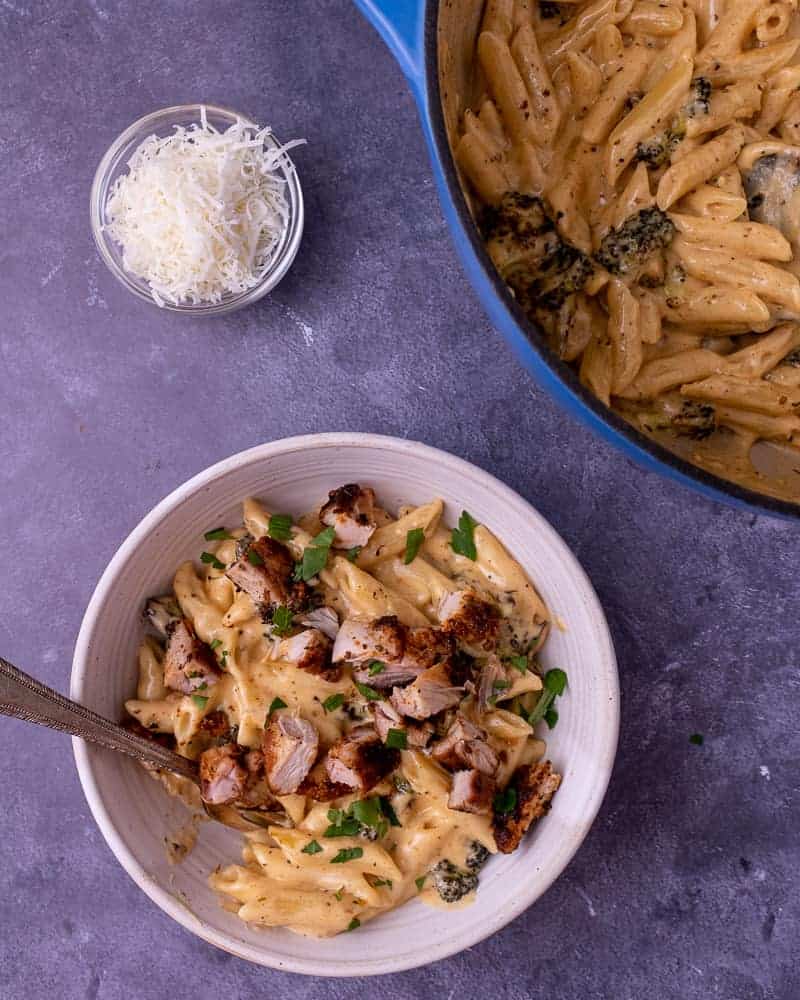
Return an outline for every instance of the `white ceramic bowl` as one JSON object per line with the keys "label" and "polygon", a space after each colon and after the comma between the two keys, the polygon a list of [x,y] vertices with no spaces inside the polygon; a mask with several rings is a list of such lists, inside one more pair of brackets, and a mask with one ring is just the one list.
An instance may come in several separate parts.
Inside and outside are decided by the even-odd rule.
{"label": "white ceramic bowl", "polygon": [[327,976],[361,976],[409,969],[452,955],[497,931],[535,901],[560,874],[585,837],[601,804],[612,767],[618,736],[619,696],[615,657],[606,621],[592,586],[567,546],[536,510],[492,476],[451,455],[414,442],[362,434],[325,434],[279,440],[238,454],[199,474],[162,501],[126,539],[102,576],[85,615],[75,650],[71,697],[114,719],[136,684],[135,652],[141,636],[141,610],[145,597],[168,589],[176,565],[200,552],[204,530],[239,520],[241,499],[249,495],[264,496],[276,510],[306,511],[342,482],[359,481],[373,485],[384,505],[417,504],[439,495],[446,501],[446,519],[454,524],[463,507],[495,531],[530,574],[561,627],[554,627],[542,658],[546,667],[560,666],[568,672],[569,686],[559,703],[560,721],[548,738],[550,759],[565,778],[551,810],[513,855],[494,857],[482,874],[477,900],[471,907],[447,912],[413,901],[351,933],[327,940],[306,939],[281,929],[255,929],[221,908],[206,879],[217,863],[239,860],[240,836],[216,823],[203,824],[197,847],[180,866],[169,864],[163,840],[187,819],[189,813],[130,759],[73,741],[77,767],[90,808],[108,844],[131,877],[167,914],[203,939],[244,959],[283,970]]}

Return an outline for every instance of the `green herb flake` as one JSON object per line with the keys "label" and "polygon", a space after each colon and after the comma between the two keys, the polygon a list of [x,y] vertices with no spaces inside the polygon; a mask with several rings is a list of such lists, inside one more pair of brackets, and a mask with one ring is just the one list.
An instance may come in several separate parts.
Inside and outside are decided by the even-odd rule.
{"label": "green herb flake", "polygon": [[426,880],[426,876],[421,876],[415,879],[415,883],[418,891],[420,892],[423,890]]}
{"label": "green herb flake", "polygon": [[383,817],[381,806],[381,802],[376,796],[354,802],[351,807],[352,816],[361,824],[368,827],[377,829]]}
{"label": "green herb flake", "polygon": [[559,716],[557,710],[550,708],[544,713],[544,719],[547,724],[549,729],[553,729],[557,724]]}
{"label": "green herb flake", "polygon": [[343,891],[340,889],[334,894],[337,901],[341,902],[343,898]]}
{"label": "green herb flake", "polygon": [[260,554],[256,550],[251,547],[247,552],[247,559],[250,564],[257,566],[264,566],[264,561]]}
{"label": "green herb flake", "polygon": [[355,686],[362,695],[365,698],[369,701],[374,701],[383,700],[383,695],[373,687],[356,681]]}
{"label": "green herb flake", "polygon": [[292,520],[290,515],[282,514],[272,514],[269,519],[267,533],[272,538],[281,541],[286,541],[292,538],[292,534],[291,530],[292,524]]}
{"label": "green herb flake", "polygon": [[374,888],[387,886],[390,890],[393,886],[392,880],[386,879],[381,879],[379,878],[374,880],[372,884]]}
{"label": "green herb flake", "polygon": [[226,565],[218,559],[216,555],[206,551],[202,551],[200,558],[204,564],[210,564],[214,569],[221,570],[225,570]]}
{"label": "green herb flake", "polygon": [[556,668],[548,671],[544,679],[544,687],[555,695],[560,697],[567,685],[567,676],[564,670]]}
{"label": "green herb flake", "polygon": [[359,847],[358,847],[340,849],[335,856],[331,859],[330,863],[333,864],[345,863],[354,860],[360,859],[363,855],[363,849]]}
{"label": "green herb flake", "polygon": [[325,712],[329,713],[334,711],[341,707],[345,699],[344,695],[342,692],[331,695],[322,702],[322,706]]}
{"label": "green herb flake", "polygon": [[354,546],[346,551],[345,555],[346,559],[352,563],[355,563],[358,558],[362,549],[362,546]]}
{"label": "green herb flake", "polygon": [[368,675],[373,676],[379,674],[385,670],[386,664],[379,660],[371,660],[368,666]]}
{"label": "green herb flake", "polygon": [[517,790],[513,787],[508,787],[495,795],[493,804],[495,813],[499,815],[507,815],[513,812],[517,804]]}
{"label": "green herb flake", "polygon": [[200,710],[204,710],[209,700],[207,696],[192,694],[191,697],[194,703]]}
{"label": "green herb flake", "polygon": [[346,929],[348,931],[352,931],[356,929],[361,926],[361,922],[357,917],[353,917]]}
{"label": "green herb flake", "polygon": [[267,720],[269,720],[274,712],[280,709],[287,707],[287,703],[282,699],[279,696],[274,698],[270,705],[267,715]]}
{"label": "green herb flake", "polygon": [[380,796],[380,802],[382,811],[391,826],[400,828],[401,824],[393,807],[390,800],[387,796]]}
{"label": "green herb flake", "polygon": [[215,650],[220,647],[222,643],[220,639],[216,638],[210,644],[211,650]]}
{"label": "green herb flake", "polygon": [[528,658],[525,656],[513,656],[509,658],[509,663],[522,674],[525,674],[528,670]]}
{"label": "green herb flake", "polygon": [[302,849],[302,853],[305,853],[309,855],[313,855],[321,852],[323,849],[316,840],[312,840]]}
{"label": "green herb flake", "polygon": [[332,838],[348,836],[356,836],[360,832],[361,826],[358,820],[351,816],[345,816],[341,810],[330,810],[327,817],[331,819],[331,812],[340,814],[340,819],[336,820],[332,819],[331,824],[323,833],[323,837],[328,838]]}
{"label": "green herb flake", "polygon": [[209,531],[204,534],[204,539],[207,541],[217,541],[233,539],[234,536],[227,531],[224,527],[222,527]]}
{"label": "green herb flake", "polygon": [[466,557],[473,561],[477,561],[477,551],[474,539],[474,530],[478,523],[467,511],[463,510],[459,520],[458,528],[453,529],[451,536],[451,548],[455,553]]}
{"label": "green herb flake", "polygon": [[318,575],[326,566],[331,546],[335,536],[335,531],[333,527],[329,527],[318,534],[304,550],[302,560],[297,566],[295,572],[295,579],[307,582]]}
{"label": "green herb flake", "polygon": [[407,749],[407,734],[405,730],[399,729],[389,729],[387,733],[385,744],[390,748],[402,750]]}
{"label": "green herb flake", "polygon": [[690,734],[689,741],[692,745],[702,746],[704,742],[704,738],[702,734],[698,733]]}
{"label": "green herb flake", "polygon": [[422,528],[415,528],[407,531],[405,550],[403,561],[406,565],[410,564],[416,557],[425,538],[424,531]]}
{"label": "green herb flake", "polygon": [[281,605],[274,609],[272,620],[272,634],[279,636],[286,636],[291,632],[293,615],[289,608]]}

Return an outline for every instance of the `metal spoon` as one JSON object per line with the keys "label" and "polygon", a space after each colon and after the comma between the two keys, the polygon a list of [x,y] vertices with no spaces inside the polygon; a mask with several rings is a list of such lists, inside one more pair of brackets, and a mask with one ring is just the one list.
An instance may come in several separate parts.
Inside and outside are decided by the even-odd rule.
{"label": "metal spoon", "polygon": [[[126,754],[144,763],[175,773],[199,785],[199,771],[196,763],[154,742],[134,734],[118,724],[67,698],[28,675],[0,656],[0,714],[17,718],[76,736],[110,750]],[[211,818],[240,830],[276,822],[285,824],[286,817],[256,810],[242,811],[230,806],[213,806],[204,802],[204,809]]]}

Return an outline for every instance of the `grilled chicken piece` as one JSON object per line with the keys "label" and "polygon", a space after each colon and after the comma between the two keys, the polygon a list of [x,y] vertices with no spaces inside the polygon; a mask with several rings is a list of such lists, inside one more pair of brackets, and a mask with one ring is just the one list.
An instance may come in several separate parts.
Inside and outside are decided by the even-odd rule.
{"label": "grilled chicken piece", "polygon": [[336,638],[339,628],[339,619],[336,612],[332,607],[324,606],[315,609],[300,617],[299,622],[309,628],[315,628],[332,640]]}
{"label": "grilled chicken piece", "polygon": [[509,677],[508,672],[500,660],[496,655],[490,655],[481,669],[478,687],[478,700],[479,708],[484,711],[494,706],[513,685],[513,680]]}
{"label": "grilled chicken piece", "polygon": [[452,787],[448,800],[448,807],[454,810],[485,815],[491,813],[495,786],[494,779],[475,769],[456,771],[453,775]]}
{"label": "grilled chicken piece", "polygon": [[202,798],[211,805],[231,804],[241,799],[247,780],[247,772],[241,761],[241,748],[233,742],[222,746],[209,748],[200,756],[200,785]]}
{"label": "grilled chicken piece", "polygon": [[509,783],[516,791],[516,803],[513,810],[507,814],[495,814],[493,820],[493,830],[498,849],[505,854],[513,852],[532,823],[547,812],[552,798],[561,783],[561,775],[554,772],[550,761],[542,761],[535,764],[521,766],[515,771]]}
{"label": "grilled chicken piece", "polygon": [[318,733],[312,724],[298,717],[282,713],[275,715],[265,730],[262,737],[262,747],[267,780],[272,791],[277,795],[293,794],[297,790],[310,771],[316,759],[319,747]]}
{"label": "grilled chicken piece", "polygon": [[473,769],[490,776],[496,773],[499,763],[498,754],[488,743],[486,732],[473,724],[459,713],[447,732],[446,737],[433,746],[431,754],[434,759],[448,768],[455,770],[464,768]]}
{"label": "grilled chicken piece", "polygon": [[334,527],[335,531],[334,547],[347,549],[366,545],[378,525],[374,516],[375,493],[370,487],[363,488],[357,484],[347,484],[329,493],[329,498],[320,511],[319,517],[322,524]]}
{"label": "grilled chicken piece", "polygon": [[236,587],[247,594],[257,607],[284,606],[298,610],[307,602],[307,584],[293,582],[294,560],[288,548],[272,538],[266,536],[249,544],[242,555],[226,571],[226,575]]}
{"label": "grilled chicken piece", "polygon": [[396,768],[400,761],[399,751],[384,746],[380,741],[374,727],[361,726],[354,729],[330,748],[324,763],[329,779],[336,784],[346,785],[351,790],[356,789],[362,792],[368,791]]}
{"label": "grilled chicken piece", "polygon": [[467,646],[488,651],[495,649],[501,620],[499,609],[493,604],[479,596],[474,590],[467,589],[447,594],[439,605],[438,614],[442,629]]}
{"label": "grilled chicken piece", "polygon": [[340,669],[332,666],[330,658],[332,643],[319,629],[310,628],[291,637],[280,640],[278,654],[281,659],[294,663],[297,667],[311,674],[324,676],[326,680],[337,680],[340,675]]}
{"label": "grilled chicken piece", "polygon": [[[452,655],[455,645],[452,638],[438,629],[427,627],[410,628],[404,625],[394,616],[388,616],[369,623],[349,619],[342,623],[333,651],[334,662],[345,660],[359,667],[354,674],[357,680],[378,688],[386,689],[412,681],[421,673],[438,662]],[[377,673],[369,674],[368,666],[372,660],[380,660],[385,666]]]}
{"label": "grilled chicken piece", "polygon": [[226,713],[221,710],[216,710],[203,717],[198,728],[199,732],[211,745],[231,742],[234,730]]}
{"label": "grilled chicken piece", "polygon": [[406,721],[388,701],[379,702],[371,702],[369,707],[372,712],[375,728],[381,741],[385,743],[390,730],[399,730],[405,732],[408,748],[422,749],[427,746],[433,734],[433,727],[428,721],[419,725]]}
{"label": "grilled chicken piece", "polygon": [[144,616],[154,630],[163,637],[167,637],[170,629],[183,616],[175,596],[167,595],[162,597],[150,598],[147,602],[145,607]]}
{"label": "grilled chicken piece", "polygon": [[463,696],[464,690],[462,686],[453,686],[447,662],[443,662],[419,674],[415,681],[404,688],[394,687],[390,700],[393,706],[400,714],[419,720],[426,719],[458,704]]}
{"label": "grilled chicken piece", "polygon": [[322,802],[329,802],[352,793],[351,786],[331,781],[325,769],[325,762],[321,761],[304,780],[298,788],[298,793],[309,797],[315,801]]}
{"label": "grilled chicken piece", "polygon": [[332,658],[334,663],[346,661],[356,665],[360,665],[376,659],[385,662],[398,662],[402,657],[405,641],[405,628],[395,616],[386,616],[369,622],[347,619],[340,626],[333,649]]}
{"label": "grilled chicken piece", "polygon": [[164,682],[167,687],[185,694],[191,694],[199,689],[215,685],[220,675],[214,655],[210,648],[197,637],[189,621],[184,618],[175,622],[170,626],[164,662]]}

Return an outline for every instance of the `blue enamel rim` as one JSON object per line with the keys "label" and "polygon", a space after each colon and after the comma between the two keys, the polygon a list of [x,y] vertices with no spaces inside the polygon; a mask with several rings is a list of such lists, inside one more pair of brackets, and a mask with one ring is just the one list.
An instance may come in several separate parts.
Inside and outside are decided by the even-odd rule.
{"label": "blue enamel rim", "polygon": [[576,372],[550,350],[541,330],[526,317],[500,278],[486,252],[461,190],[445,129],[439,84],[437,56],[437,29],[439,5],[449,0],[355,0],[356,4],[380,34],[402,68],[415,97],[431,159],[440,202],[461,262],[493,325],[507,341],[519,360],[540,385],[567,411],[639,465],[677,481],[714,500],[754,512],[792,519],[800,518],[800,504],[779,500],[731,483],[689,463],[648,438],[599,401],[580,383]]}

